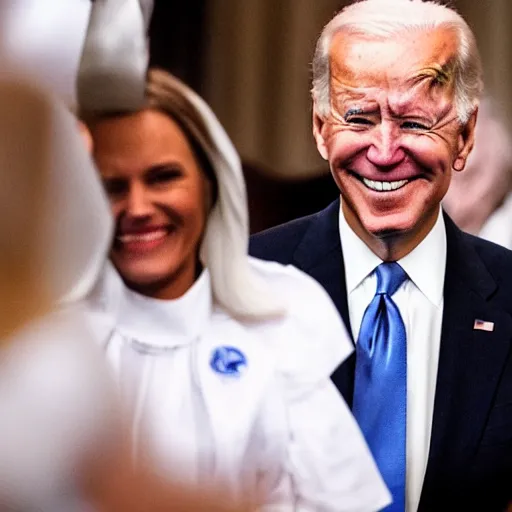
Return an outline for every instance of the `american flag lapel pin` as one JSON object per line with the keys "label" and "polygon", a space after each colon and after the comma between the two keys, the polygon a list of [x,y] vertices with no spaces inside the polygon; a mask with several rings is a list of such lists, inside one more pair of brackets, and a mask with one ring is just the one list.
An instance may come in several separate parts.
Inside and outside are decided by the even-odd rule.
{"label": "american flag lapel pin", "polygon": [[484,321],[479,319],[475,319],[473,329],[476,330],[491,332],[494,330],[494,323],[492,322]]}

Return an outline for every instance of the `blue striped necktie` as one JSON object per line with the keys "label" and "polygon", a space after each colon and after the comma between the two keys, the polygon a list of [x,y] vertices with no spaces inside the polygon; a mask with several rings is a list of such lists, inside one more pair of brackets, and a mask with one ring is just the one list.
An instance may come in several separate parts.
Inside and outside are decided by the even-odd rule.
{"label": "blue striped necktie", "polygon": [[405,512],[406,454],[407,361],[406,329],[398,308],[391,297],[408,277],[403,269],[396,262],[386,263],[377,266],[377,292],[364,313],[356,349],[356,363],[353,408],[353,412],[363,432],[381,473],[393,497],[393,503],[384,510],[388,512]]}

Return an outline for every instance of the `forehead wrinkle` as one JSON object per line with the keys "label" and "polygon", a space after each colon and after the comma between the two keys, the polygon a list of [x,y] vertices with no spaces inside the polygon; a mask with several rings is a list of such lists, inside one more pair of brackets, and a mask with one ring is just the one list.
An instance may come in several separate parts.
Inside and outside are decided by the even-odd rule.
{"label": "forehead wrinkle", "polygon": [[362,110],[370,104],[372,108],[379,104],[377,95],[382,90],[377,87],[354,87],[343,83],[339,80],[336,80],[331,95],[334,110],[341,114],[341,110],[344,110],[349,107],[348,103],[353,110]]}
{"label": "forehead wrinkle", "polygon": [[388,98],[387,105],[390,111],[393,115],[398,116],[406,111],[417,109],[421,111],[423,110],[424,102],[424,98],[417,98],[419,86],[421,84],[417,84],[411,87],[406,88],[394,94],[390,94]]}
{"label": "forehead wrinkle", "polygon": [[[343,77],[346,82],[357,84],[365,81],[380,80],[382,84],[403,83],[408,77],[432,76],[441,83],[448,82],[454,78],[454,62],[457,52],[457,37],[452,28],[442,27],[432,30],[422,30],[415,33],[417,40],[411,40],[411,35],[407,33],[399,34],[390,39],[338,33],[334,36],[331,46],[330,58],[331,76]],[[375,73],[375,67],[380,71],[380,75]]]}
{"label": "forehead wrinkle", "polygon": [[332,76],[332,85],[333,93],[336,97],[345,96],[351,100],[359,100],[364,99],[367,94],[373,90],[377,90],[380,88],[376,87],[353,86],[343,82],[342,80],[335,76]]}

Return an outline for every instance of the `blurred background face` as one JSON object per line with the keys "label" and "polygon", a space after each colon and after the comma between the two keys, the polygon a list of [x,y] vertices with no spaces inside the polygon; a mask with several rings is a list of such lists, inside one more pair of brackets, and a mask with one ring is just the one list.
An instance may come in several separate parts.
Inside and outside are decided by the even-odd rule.
{"label": "blurred background face", "polygon": [[199,247],[207,216],[207,195],[210,187],[186,137],[178,125],[166,115],[156,110],[146,110],[135,114],[101,120],[93,126],[91,131],[94,145],[94,155],[110,200],[116,223],[115,236],[111,252],[111,260],[129,287],[146,295],[169,299],[179,297],[191,286],[196,277]]}
{"label": "blurred background face", "polygon": [[487,100],[480,105],[475,133],[475,147],[470,155],[465,171],[454,175],[447,194],[444,199],[443,204],[447,212],[459,227],[465,231],[477,235],[490,216],[499,208],[512,188],[512,148],[509,134],[501,119],[496,115]]}
{"label": "blurred background face", "polygon": [[339,34],[334,39],[331,49],[331,95],[332,113],[325,122],[317,122],[316,136],[320,151],[328,158],[333,175],[343,197],[344,214],[352,228],[358,233],[380,238],[390,235],[423,235],[433,226],[438,213],[438,206],[448,187],[454,163],[460,158],[467,145],[458,121],[453,92],[453,77],[443,77],[438,81],[433,70],[440,69],[451,60],[456,48],[455,39],[450,32],[440,30],[435,32],[410,34],[384,41]]}

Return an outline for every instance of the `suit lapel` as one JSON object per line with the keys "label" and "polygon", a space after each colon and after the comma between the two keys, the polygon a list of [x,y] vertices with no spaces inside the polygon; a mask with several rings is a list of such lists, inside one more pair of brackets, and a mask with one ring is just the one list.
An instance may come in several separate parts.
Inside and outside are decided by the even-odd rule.
{"label": "suit lapel", "polygon": [[[345,272],[343,256],[339,233],[339,215],[340,203],[339,199],[332,203],[325,209],[318,213],[295,251],[292,263],[299,268],[307,273],[323,286],[330,296],[337,308],[352,339],[345,278]],[[353,354],[332,374],[332,380],[345,399],[350,407],[352,400],[355,363],[355,355]]]}
{"label": "suit lapel", "polygon": [[[445,216],[447,236],[447,260],[444,293],[444,309],[429,458],[422,494],[422,508],[430,510],[425,502],[429,496],[434,496],[458,474],[457,480],[461,480],[461,472],[468,469],[478,447],[507,356],[512,338],[512,320],[508,314],[493,305],[491,298],[496,289],[497,285],[473,247],[464,239],[464,235],[455,226],[450,219]],[[494,332],[474,330],[474,319],[494,322]]]}

